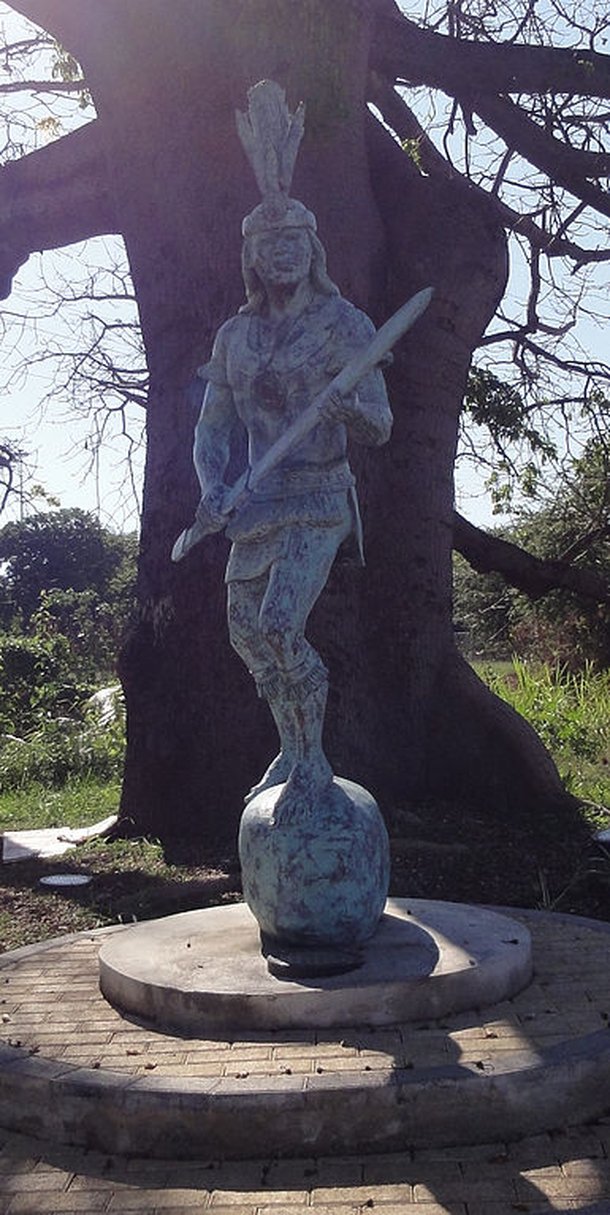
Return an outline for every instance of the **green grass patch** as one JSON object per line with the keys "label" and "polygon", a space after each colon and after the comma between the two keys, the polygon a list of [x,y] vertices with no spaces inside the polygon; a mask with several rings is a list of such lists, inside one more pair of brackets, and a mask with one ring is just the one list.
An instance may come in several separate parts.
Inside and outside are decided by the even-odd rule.
{"label": "green grass patch", "polygon": [[101,726],[94,717],[83,720],[64,718],[43,719],[37,727],[22,738],[4,734],[0,736],[0,794],[12,789],[24,789],[37,783],[50,788],[61,788],[73,780],[96,778],[102,781],[110,781],[120,776],[124,752],[124,722],[121,714],[106,726]]}
{"label": "green grass patch", "polygon": [[88,826],[117,812],[120,798],[120,783],[117,779],[108,781],[93,777],[72,780],[60,788],[50,788],[38,782],[0,794],[0,830],[15,830],[42,829],[62,826],[79,827]]}
{"label": "green grass patch", "polygon": [[506,663],[478,664],[475,669],[480,676],[496,694],[509,703],[532,724],[553,756],[568,789],[572,794],[595,808],[610,810],[610,670],[598,671],[589,666],[577,674],[546,665],[534,665],[516,659],[507,667]]}

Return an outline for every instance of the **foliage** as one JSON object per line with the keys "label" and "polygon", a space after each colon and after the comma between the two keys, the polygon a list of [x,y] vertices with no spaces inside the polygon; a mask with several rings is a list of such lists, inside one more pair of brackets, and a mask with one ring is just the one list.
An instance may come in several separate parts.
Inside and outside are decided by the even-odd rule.
{"label": "foliage", "polygon": [[610,640],[608,632],[608,608],[585,605],[574,596],[561,592],[553,592],[537,603],[532,605],[524,596],[513,595],[513,619],[511,633],[514,651],[522,656],[531,660],[562,664],[576,673],[588,662],[593,662],[601,668],[607,667],[610,660]]}
{"label": "foliage", "polygon": [[113,672],[119,645],[130,606],[131,587],[128,597],[120,593],[101,600],[93,589],[75,591],[70,589],[41,591],[39,608],[32,618],[31,625],[34,635],[52,642],[64,639],[68,644],[72,661],[79,672],[81,684],[91,690],[104,678]]}
{"label": "foliage", "polygon": [[[463,646],[469,655],[493,658],[510,657],[513,653],[534,661],[565,665],[576,671],[591,660],[601,667],[610,666],[610,605],[587,601],[565,591],[557,590],[534,602],[505,584],[498,574],[478,575],[457,555],[454,561],[454,600],[457,620],[462,627]],[[610,587],[610,450],[603,439],[588,444],[582,456],[572,461],[557,492],[535,510],[521,511],[514,526],[496,530],[496,534],[512,541],[536,556],[576,563],[581,562],[600,573]]]}
{"label": "foliage", "polygon": [[21,735],[31,730],[35,724],[52,715],[71,713],[89,691],[76,670],[67,638],[60,636],[48,639],[37,636],[18,636],[11,634],[0,634],[0,728],[4,733]]}
{"label": "foliage", "polygon": [[556,451],[554,444],[538,429],[529,424],[528,419],[530,412],[522,393],[515,385],[502,380],[491,369],[474,366],[470,372],[464,402],[465,408],[475,425],[485,425],[500,449],[507,444],[525,439],[533,449],[552,456]]}
{"label": "foliage", "polygon": [[108,682],[132,603],[135,562],[135,538],[107,533],[91,515],[75,510],[34,516],[0,531],[0,554],[3,559],[4,616],[9,630],[0,633],[0,789],[26,788],[36,782],[53,789],[75,779],[118,779],[122,765],[124,746],[124,713],[121,705],[102,720],[95,706],[87,703],[95,689]]}
{"label": "foliage", "polygon": [[454,626],[461,649],[469,658],[508,659],[513,651],[511,632],[511,612],[514,595],[499,574],[479,575],[458,552],[453,559]]}
{"label": "foliage", "polygon": [[21,521],[7,524],[0,532],[0,557],[5,618],[8,612],[20,618],[26,627],[41,605],[40,597],[43,592],[69,590],[74,592],[93,591],[101,602],[118,587],[123,595],[128,569],[132,577],[135,560],[135,540],[133,536],[116,535],[103,528],[93,515],[78,509],[65,509],[29,516]]}
{"label": "foliage", "polygon": [[494,692],[509,703],[532,724],[551,752],[570,792],[579,798],[610,810],[610,671],[595,671],[589,665],[576,675],[560,667],[533,665],[516,660],[508,667],[484,666],[478,671]]}
{"label": "foliage", "polygon": [[[6,630],[0,633],[0,732],[28,739],[31,757],[25,768],[34,771],[43,760],[36,757],[39,753],[56,752],[55,773],[64,769],[60,736],[83,728],[83,703],[94,690],[112,677],[119,644],[131,611],[135,570],[135,537],[115,535],[101,528],[97,520],[81,511],[73,510],[33,516],[19,523],[7,525],[0,533],[0,557],[4,562],[0,585],[3,593],[2,612]],[[91,741],[83,738],[82,767],[87,768],[86,753]],[[62,718],[60,727],[53,721]]]}
{"label": "foliage", "polygon": [[610,576],[610,447],[604,434],[588,443],[580,457],[572,460],[566,468],[564,477],[556,493],[547,491],[536,510],[521,511],[517,518],[515,534],[519,542],[537,555],[575,562],[585,562],[590,567]]}
{"label": "foliage", "polygon": [[9,735],[0,736],[0,791],[26,788],[34,784],[42,785],[48,788],[58,788],[76,779],[117,780],[121,774],[124,750],[124,716],[121,711],[108,724],[101,724],[97,717],[89,713],[84,722],[64,717],[43,719],[37,727],[21,738]]}

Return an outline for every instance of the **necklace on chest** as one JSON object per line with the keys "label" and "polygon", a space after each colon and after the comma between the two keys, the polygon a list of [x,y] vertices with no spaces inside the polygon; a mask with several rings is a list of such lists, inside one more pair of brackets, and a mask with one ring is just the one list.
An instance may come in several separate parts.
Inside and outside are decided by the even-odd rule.
{"label": "necklace on chest", "polygon": [[270,412],[284,412],[287,401],[287,374],[291,361],[289,357],[291,344],[298,339],[302,326],[301,317],[285,319],[275,324],[254,317],[250,333],[250,344],[257,356],[258,369],[252,383],[252,392],[254,400],[259,407]]}
{"label": "necklace on chest", "polygon": [[251,316],[248,334],[248,346],[254,357],[256,368],[252,382],[253,401],[262,409],[273,413],[286,410],[290,381],[295,375],[309,377],[308,365],[320,362],[324,359],[334,326],[334,319],[328,306],[321,308],[319,301],[312,300],[308,306],[296,316],[286,316],[276,322],[260,316]]}

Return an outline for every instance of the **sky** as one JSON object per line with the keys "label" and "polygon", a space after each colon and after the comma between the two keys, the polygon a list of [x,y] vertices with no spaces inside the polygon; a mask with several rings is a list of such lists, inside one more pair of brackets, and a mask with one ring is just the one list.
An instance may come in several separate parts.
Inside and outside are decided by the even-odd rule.
{"label": "sky", "polygon": [[[121,241],[104,238],[71,248],[33,256],[17,273],[12,294],[4,308],[11,311],[11,323],[5,319],[2,372],[0,376],[0,434],[27,453],[21,485],[25,495],[6,507],[1,523],[31,510],[55,507],[78,507],[96,513],[106,527],[120,531],[138,528],[144,458],[143,411],[133,406],[125,413],[129,439],[122,433],[123,415],[110,413],[100,406],[116,404],[110,392],[96,396],[72,392],[70,378],[79,350],[95,344],[96,328],[86,318],[94,313],[106,321],[127,320],[136,314],[132,305],[104,303],[80,305],[69,300],[58,308],[56,295],[62,295],[67,279],[76,293],[88,286],[89,268],[124,257]],[[100,292],[113,289],[107,275],[97,283]],[[119,354],[123,365],[133,352],[123,346]],[[32,496],[32,488],[38,485],[44,493]],[[103,438],[97,433],[104,426]]]}

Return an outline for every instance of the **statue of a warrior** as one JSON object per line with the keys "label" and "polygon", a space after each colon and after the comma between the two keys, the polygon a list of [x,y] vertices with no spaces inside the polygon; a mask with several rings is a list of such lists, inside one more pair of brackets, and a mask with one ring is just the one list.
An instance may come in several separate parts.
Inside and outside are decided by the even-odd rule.
{"label": "statue of a warrior", "polygon": [[255,487],[240,508],[227,515],[228,487],[225,482],[232,432],[241,425],[247,433],[250,468],[255,468],[358,350],[369,344],[376,331],[367,316],[344,299],[327,274],[325,252],[317,235],[315,215],[288,194],[298,146],[303,133],[303,108],[290,116],[280,87],[265,81],[250,91],[248,115],[238,114],[238,130],[262,191],[262,203],[244,220],[242,261],[247,303],[219,330],[210,361],[202,371],[208,382],[195,437],[194,459],[202,494],[200,517],[225,529],[232,543],[226,574],[230,638],[272,711],[280,741],[280,751],[251,795],[285,782],[275,815],[313,798],[333,777],[321,744],[328,683],[326,667],[304,635],[308,618],[343,545],[362,553],[361,529],[354,479],[347,457],[348,439],[370,445],[386,443],[393,422],[381,371],[374,366],[350,393],[330,392],[312,429]]}

